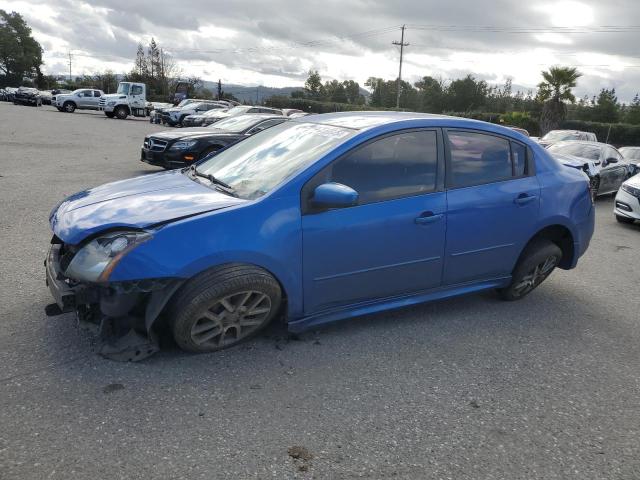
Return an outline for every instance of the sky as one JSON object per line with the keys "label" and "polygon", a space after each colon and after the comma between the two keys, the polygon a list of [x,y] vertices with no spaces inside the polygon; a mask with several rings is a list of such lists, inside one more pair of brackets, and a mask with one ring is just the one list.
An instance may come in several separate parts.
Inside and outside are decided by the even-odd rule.
{"label": "sky", "polygon": [[541,80],[540,71],[554,65],[576,66],[583,75],[574,91],[577,96],[597,94],[601,88],[615,88],[620,100],[628,103],[640,89],[640,0],[610,0],[606,2],[590,0],[451,0],[447,2],[432,0],[326,0],[320,1],[258,0],[156,0],[150,1],[128,0],[0,0],[0,9],[20,12],[32,28],[34,36],[44,48],[44,73],[59,74],[68,73],[68,51],[72,53],[72,75],[90,74],[109,69],[117,73],[130,72],[139,42],[147,44],[152,37],[175,60],[183,75],[227,83],[278,87],[303,85],[310,69],[317,69],[324,80],[356,80],[362,85],[371,76],[394,79],[398,76],[399,47],[391,43],[400,41],[401,25],[406,24],[403,79],[413,82],[426,75],[447,80],[471,74],[492,84],[502,84],[508,77],[520,89],[534,89]]}

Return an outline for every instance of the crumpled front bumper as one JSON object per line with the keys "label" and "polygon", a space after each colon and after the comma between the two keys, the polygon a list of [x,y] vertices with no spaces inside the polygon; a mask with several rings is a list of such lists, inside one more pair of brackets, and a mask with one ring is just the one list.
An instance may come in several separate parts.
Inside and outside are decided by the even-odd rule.
{"label": "crumpled front bumper", "polygon": [[121,361],[139,361],[157,352],[159,348],[154,324],[167,302],[184,281],[179,279],[148,279],[137,281],[112,283],[103,285],[79,283],[65,277],[62,272],[61,261],[63,245],[53,243],[45,260],[46,282],[55,303],[47,306],[45,312],[50,316],[71,312],[75,312],[79,326],[93,333],[96,337],[97,353],[111,359]]}

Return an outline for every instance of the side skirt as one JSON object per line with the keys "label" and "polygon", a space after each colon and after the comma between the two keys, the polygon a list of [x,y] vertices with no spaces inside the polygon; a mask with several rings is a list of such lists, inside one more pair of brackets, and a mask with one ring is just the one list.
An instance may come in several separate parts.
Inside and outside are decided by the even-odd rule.
{"label": "side skirt", "polygon": [[428,290],[409,295],[399,296],[372,301],[364,302],[337,309],[328,310],[314,315],[288,322],[288,330],[294,333],[298,333],[310,328],[364,315],[395,309],[472,293],[488,289],[505,287],[511,281],[511,275],[487,280],[470,282]]}

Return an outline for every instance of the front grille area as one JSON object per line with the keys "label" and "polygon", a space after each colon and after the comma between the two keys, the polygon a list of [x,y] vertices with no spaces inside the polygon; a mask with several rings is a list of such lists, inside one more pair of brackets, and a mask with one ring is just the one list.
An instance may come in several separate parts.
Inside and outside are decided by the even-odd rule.
{"label": "front grille area", "polygon": [[168,144],[168,141],[162,140],[156,138],[150,137],[146,137],[143,144],[145,149],[157,152],[161,152],[165,150]]}

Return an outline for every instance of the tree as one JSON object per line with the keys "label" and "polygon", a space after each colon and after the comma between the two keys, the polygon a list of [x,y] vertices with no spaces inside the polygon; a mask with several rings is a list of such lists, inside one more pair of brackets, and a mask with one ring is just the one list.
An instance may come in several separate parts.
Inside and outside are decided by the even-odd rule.
{"label": "tree", "polygon": [[143,45],[139,42],[136,56],[134,69],[138,75],[142,78],[146,78],[148,74],[147,63],[145,56]]}
{"label": "tree", "polygon": [[430,76],[425,76],[413,85],[418,89],[418,104],[421,111],[432,113],[440,113],[443,111],[444,95],[443,82],[435,79]]}
{"label": "tree", "polygon": [[323,89],[323,93],[327,100],[332,102],[343,103],[347,103],[348,99],[346,91],[343,84],[336,80],[335,80],[325,82]]}
{"label": "tree", "polygon": [[565,102],[575,102],[575,98],[571,90],[577,85],[577,80],[581,75],[576,68],[570,67],[551,67],[548,71],[541,72],[544,80],[538,86],[538,99],[543,105],[540,122],[540,134],[543,135],[549,131],[558,128],[566,116],[567,110]]}
{"label": "tree", "polygon": [[488,92],[488,88],[487,83],[483,80],[477,81],[471,74],[464,78],[452,81],[447,90],[447,109],[456,112],[468,112],[481,107],[485,104]]}
{"label": "tree", "polygon": [[618,122],[620,106],[614,89],[606,89],[602,88],[593,107],[593,120],[598,122],[609,123],[614,123]]}
{"label": "tree", "polygon": [[20,14],[15,12],[10,13],[0,8],[0,86],[12,85],[18,85],[22,83],[24,77],[43,77],[40,68],[43,63],[42,58],[43,51],[41,45],[31,36],[31,29]]}
{"label": "tree", "polygon": [[365,98],[360,92],[360,87],[358,83],[352,80],[344,80],[343,85],[348,103],[360,105],[364,104]]}
{"label": "tree", "polygon": [[631,104],[627,108],[625,114],[625,122],[632,124],[640,124],[640,95],[636,94]]}
{"label": "tree", "polygon": [[305,83],[305,89],[310,97],[315,98],[320,98],[323,94],[323,87],[321,78],[317,70],[316,71],[310,70],[308,73],[308,77]]}

